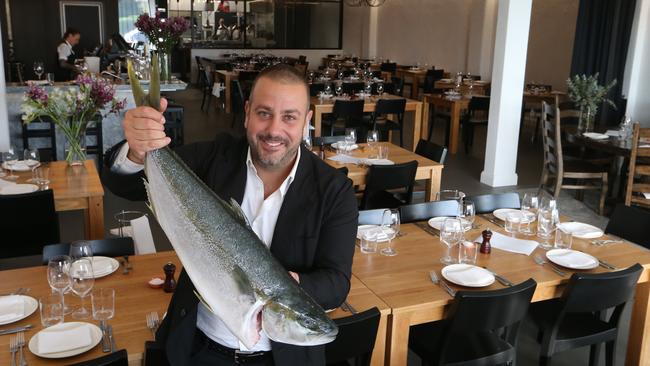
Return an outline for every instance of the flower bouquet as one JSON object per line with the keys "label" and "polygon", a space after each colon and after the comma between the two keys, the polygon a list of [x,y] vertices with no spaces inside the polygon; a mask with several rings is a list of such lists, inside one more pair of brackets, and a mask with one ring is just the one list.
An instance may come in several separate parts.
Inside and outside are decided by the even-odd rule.
{"label": "flower bouquet", "polygon": [[103,117],[112,113],[118,114],[126,106],[126,99],[120,100],[116,98],[113,84],[104,79],[86,75],[79,75],[75,81],[78,87],[53,88],[50,92],[39,86],[32,86],[25,95],[21,108],[23,115],[22,119],[24,123],[29,123],[41,117],[49,117],[65,136],[67,141],[66,161],[71,165],[81,165],[86,160],[85,141],[86,131],[89,125],[97,123],[97,116],[102,110],[109,109]]}
{"label": "flower bouquet", "polygon": [[578,130],[582,132],[588,132],[593,130],[594,118],[598,111],[598,107],[601,103],[606,102],[616,109],[616,105],[611,100],[606,97],[610,89],[617,84],[616,78],[608,84],[604,86],[598,84],[598,72],[597,74],[588,77],[585,75],[576,75],[572,78],[567,79],[568,93],[569,98],[580,108],[581,113]]}
{"label": "flower bouquet", "polygon": [[141,32],[146,35],[150,42],[156,49],[159,58],[161,74],[161,80],[165,82],[171,81],[171,64],[170,55],[173,48],[180,40],[182,35],[189,27],[189,22],[182,17],[161,18],[159,12],[157,12],[153,18],[147,13],[140,15],[134,25]]}

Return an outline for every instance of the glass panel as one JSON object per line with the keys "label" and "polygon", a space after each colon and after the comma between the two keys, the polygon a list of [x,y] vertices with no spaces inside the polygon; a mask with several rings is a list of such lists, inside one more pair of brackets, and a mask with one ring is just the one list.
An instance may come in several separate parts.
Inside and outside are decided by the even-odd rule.
{"label": "glass panel", "polygon": [[132,42],[140,40],[136,35],[137,31],[134,24],[138,17],[143,13],[154,14],[151,10],[155,8],[154,0],[119,0],[118,5],[119,29],[120,34],[124,37],[127,42]]}

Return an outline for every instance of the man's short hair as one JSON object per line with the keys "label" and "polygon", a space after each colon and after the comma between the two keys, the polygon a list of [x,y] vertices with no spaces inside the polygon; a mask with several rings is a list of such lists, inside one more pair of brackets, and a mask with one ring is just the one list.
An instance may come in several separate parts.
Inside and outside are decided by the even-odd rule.
{"label": "man's short hair", "polygon": [[271,80],[285,84],[299,84],[304,87],[308,102],[307,109],[309,109],[310,91],[309,87],[303,75],[293,66],[286,64],[278,64],[271,66],[264,69],[256,76],[252,84],[250,95],[249,99],[252,98],[253,92],[258,81],[262,78],[267,78]]}
{"label": "man's short hair", "polygon": [[64,41],[68,36],[73,35],[81,34],[80,33],[80,31],[78,29],[70,27],[68,27],[65,32],[63,36]]}

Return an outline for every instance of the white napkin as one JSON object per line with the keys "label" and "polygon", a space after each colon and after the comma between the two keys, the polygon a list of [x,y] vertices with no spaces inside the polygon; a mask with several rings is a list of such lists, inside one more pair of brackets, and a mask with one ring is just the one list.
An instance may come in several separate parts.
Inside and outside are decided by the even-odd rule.
{"label": "white napkin", "polygon": [[[503,235],[497,232],[493,232],[490,242],[492,248],[495,248],[506,251],[520,254],[529,255],[534,251],[539,244],[538,242],[531,240],[527,240],[519,239]],[[481,243],[482,241],[482,236],[480,236],[473,241]]]}
{"label": "white napkin", "polygon": [[11,295],[7,296],[0,297],[0,322],[10,321],[18,318],[24,315],[25,311],[24,307],[25,305],[24,300],[21,296]]}
{"label": "white napkin", "polygon": [[93,259],[93,273],[95,277],[99,277],[111,273],[113,269],[112,265],[113,261],[108,257],[94,256]]}
{"label": "white napkin", "polygon": [[583,133],[584,136],[593,139],[605,139],[609,137],[608,135],[599,133],[587,132],[588,133]]}
{"label": "white napkin", "polygon": [[357,239],[361,240],[362,237],[367,233],[371,233],[376,234],[377,240],[378,241],[384,241],[388,240],[388,236],[386,232],[383,230],[381,226],[377,225],[362,225],[358,227],[357,234]]}
{"label": "white napkin", "polygon": [[645,198],[646,199],[650,199],[650,193],[648,193],[644,192],[643,194]]}
{"label": "white napkin", "polygon": [[480,286],[486,282],[486,272],[477,267],[473,266],[468,266],[465,268],[461,268],[452,270],[448,268],[445,272],[446,275],[454,280],[454,282],[460,283],[465,285],[474,286]]}
{"label": "white napkin", "polygon": [[602,230],[599,229],[590,225],[573,222],[568,222],[566,223],[562,223],[557,226],[566,233],[570,233],[574,236],[579,237],[583,237],[595,235],[599,236],[603,234]]}
{"label": "white napkin", "polygon": [[55,326],[44,330],[38,333],[37,338],[38,336],[38,353],[43,354],[56,353],[68,351],[89,346],[92,342],[92,337],[90,328],[85,324],[70,326],[65,323],[62,323],[63,326]]}
{"label": "white napkin", "polygon": [[641,144],[637,147],[642,148],[650,148],[650,144]]}
{"label": "white napkin", "polygon": [[388,159],[380,159],[358,158],[346,155],[338,154],[327,158],[328,159],[346,164],[353,164],[376,165],[394,165],[395,163]]}
{"label": "white napkin", "polygon": [[557,260],[562,262],[561,264],[568,267],[584,267],[589,265],[593,263],[593,260],[579,252],[571,250],[569,250],[563,253],[554,253],[552,257]]}
{"label": "white napkin", "polygon": [[358,148],[360,147],[356,144],[353,144],[348,146],[345,142],[334,142],[336,143],[332,143],[331,146],[336,149],[344,149],[350,151],[348,150],[353,150]]}
{"label": "white napkin", "polygon": [[[133,233],[132,228],[131,226],[126,226],[122,228],[122,232],[124,237],[133,237]],[[110,229],[110,233],[113,235],[118,236],[120,236],[120,228],[118,227],[119,228],[114,228]]]}
{"label": "white napkin", "polygon": [[145,254],[156,253],[156,249],[154,243],[147,215],[144,215],[136,219],[130,221],[133,233],[133,237],[135,249],[135,254]]}
{"label": "white napkin", "polygon": [[609,136],[618,137],[621,135],[621,131],[617,130],[607,130],[605,133],[605,135]]}

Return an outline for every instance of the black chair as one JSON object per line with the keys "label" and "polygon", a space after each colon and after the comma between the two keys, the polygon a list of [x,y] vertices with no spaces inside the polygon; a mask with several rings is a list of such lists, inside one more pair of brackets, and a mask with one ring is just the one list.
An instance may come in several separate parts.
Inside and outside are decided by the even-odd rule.
{"label": "black chair", "polygon": [[427,70],[423,84],[419,86],[423,89],[423,93],[433,93],[435,88],[435,82],[443,78],[444,74],[444,70],[442,69],[437,70],[433,68],[428,70]]}
{"label": "black chair", "polygon": [[[338,131],[345,131],[346,128],[353,128],[362,129],[363,125],[363,116],[364,100],[335,100],[333,108],[333,112],[330,118],[323,118],[322,124],[330,129],[330,135],[333,136]],[[365,134],[358,135],[356,136],[364,136]]]}
{"label": "black chair", "polygon": [[391,83],[389,84],[385,84],[385,92],[391,94],[399,96],[403,96],[404,83],[403,79],[392,75],[391,79]]}
{"label": "black chair", "polygon": [[0,212],[3,212],[3,218],[0,222],[0,230],[3,234],[0,258],[7,258],[40,254],[46,244],[58,243],[60,239],[58,215],[55,210],[53,191],[49,189],[31,193],[12,195],[0,195]]}
{"label": "black chair", "polygon": [[478,96],[473,96],[469,103],[467,112],[463,117],[461,121],[461,125],[463,129],[464,140],[465,144],[465,152],[469,154],[469,148],[473,145],[474,137],[474,127],[483,125],[487,126],[490,101],[490,97]]}
{"label": "black chair", "polygon": [[[539,365],[548,365],[552,356],[557,353],[571,349],[590,346],[590,365],[598,365],[601,344],[606,342],[606,364],[610,366],[614,365],[621,315],[629,301],[633,298],[637,282],[643,269],[641,265],[637,264],[622,271],[599,273],[574,273],[568,283],[561,298],[537,303],[531,306],[531,316],[539,330],[538,340],[541,344],[540,359]],[[609,318],[607,314],[609,309],[613,309]]]}
{"label": "black chair", "polygon": [[128,366],[128,355],[126,349],[122,349],[107,355],[91,360],[90,360],[68,365],[71,366]]}
{"label": "black chair", "polygon": [[48,117],[41,117],[39,121],[34,121],[28,124],[22,124],[22,134],[23,146],[26,150],[30,148],[30,141],[35,139],[44,140],[49,140],[49,147],[38,147],[39,153],[40,161],[45,162],[53,161],[57,160],[57,150],[55,126],[53,121]]}
{"label": "black chair", "polygon": [[232,115],[231,129],[238,125],[243,127],[244,123],[245,115],[245,102],[246,98],[243,90],[239,81],[237,80],[231,80],[231,109]]}
{"label": "black chair", "polygon": [[239,71],[238,75],[238,79],[239,81],[242,85],[244,87],[248,85],[251,85],[252,83],[259,73],[259,71]]}
{"label": "black chair", "polygon": [[391,75],[396,73],[397,67],[397,63],[391,63],[387,62],[385,63],[381,63],[380,67],[380,71],[384,72],[388,72],[392,74]]}
{"label": "black chair", "polygon": [[353,95],[363,90],[365,85],[363,82],[346,82],[342,83],[342,90],[344,94]]}
{"label": "black chair", "polygon": [[313,84],[309,84],[310,92],[310,96],[316,96],[321,92],[323,92],[325,88],[325,84],[323,83],[311,83]]}
{"label": "black chair", "polygon": [[422,139],[418,142],[415,153],[437,162],[441,164],[444,164],[448,152],[447,148],[426,140]]}
{"label": "black chair", "polygon": [[[371,122],[373,126],[373,129],[380,131],[387,141],[388,139],[388,132],[392,130],[397,130],[400,134],[400,146],[403,146],[403,125],[406,103],[406,99],[399,98],[401,99],[379,99],[376,104],[375,111],[373,112]],[[397,121],[395,121],[388,119],[388,115],[394,115],[397,117]]]}
{"label": "black chair", "polygon": [[146,341],[145,343],[144,362],[143,360],[144,366],[168,366],[169,364],[164,350],[160,344],[153,341]]}
{"label": "black chair", "polygon": [[447,318],[439,322],[424,324],[411,327],[409,338],[409,348],[429,365],[494,365],[515,363],[516,359],[516,350],[520,325],[525,316],[537,284],[532,278],[522,283],[512,287],[491,291],[459,291],[449,309]]}
{"label": "black chair", "polygon": [[456,217],[459,213],[459,203],[455,200],[445,200],[441,201],[436,201],[400,206],[400,222],[405,223],[427,220],[433,217],[445,216],[450,217]]}
{"label": "black chair", "polygon": [[[100,174],[103,166],[103,156],[104,152],[103,145],[102,117],[101,114],[96,114],[93,119],[94,123],[90,124],[93,127],[88,127],[86,130],[86,153],[96,155],[97,159],[97,166]],[[94,142],[89,143],[89,140]]]}
{"label": "black chair", "polygon": [[384,210],[382,207],[381,209],[359,210],[358,225],[381,225],[383,220],[383,214]]}
{"label": "black chair", "polygon": [[339,167],[341,168],[337,168],[337,170],[346,176],[348,175],[349,171],[350,170],[346,167]]}
{"label": "black chair", "polygon": [[324,136],[314,137],[313,139],[312,146],[317,147],[321,147],[326,145],[330,145],[341,141],[345,141],[345,135],[339,135],[335,136]]}
{"label": "black chair", "polygon": [[[417,161],[406,162],[406,163],[391,165],[373,165],[369,167],[367,175],[365,189],[362,197],[360,209],[364,210],[378,208],[395,208],[412,202],[413,188],[418,165]],[[403,189],[405,193],[399,194],[400,198],[387,190],[396,190]]]}
{"label": "black chair", "polygon": [[[93,240],[87,240],[91,243],[93,255],[112,257],[115,257],[135,254],[133,239],[129,237],[123,238],[112,238]],[[44,246],[42,250],[42,264],[47,265],[50,259],[51,258],[58,255],[68,255],[70,243],[63,243],[61,244],[53,244]]]}
{"label": "black chair", "polygon": [[349,365],[348,360],[354,359],[354,366],[369,366],[371,357],[375,342],[380,318],[380,311],[375,307],[366,311],[343,318],[339,318],[334,320],[338,327],[338,334],[335,340],[325,346],[326,364],[330,366]]}
{"label": "black chair", "polygon": [[[203,92],[201,106],[200,108],[203,112],[205,104],[205,110],[209,110],[210,103],[212,98],[213,78],[211,72],[207,69],[203,68],[198,71],[201,82],[198,84],[201,85],[202,91]],[[205,103],[207,99],[207,106]]]}
{"label": "black chair", "polygon": [[202,79],[201,73],[204,68],[203,63],[202,65],[201,57],[199,56],[195,56],[195,58],[197,65],[197,79],[195,84],[200,88],[204,87],[203,86],[203,77]]}
{"label": "black chair", "polygon": [[171,138],[171,142],[169,146],[173,148],[184,144],[184,107],[181,105],[177,105],[173,104],[168,106],[163,115],[165,119],[165,123],[164,127],[166,135]]}
{"label": "black chair", "polygon": [[605,233],[612,234],[640,245],[646,248],[650,248],[650,216],[650,211],[637,207],[618,204],[614,210],[605,229]]}
{"label": "black chair", "polygon": [[517,193],[511,192],[511,193],[479,195],[470,197],[467,198],[474,202],[476,214],[490,213],[497,209],[506,208],[518,209],[521,207],[519,195]]}

